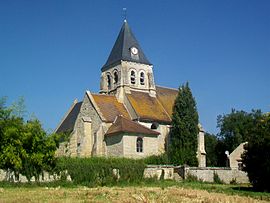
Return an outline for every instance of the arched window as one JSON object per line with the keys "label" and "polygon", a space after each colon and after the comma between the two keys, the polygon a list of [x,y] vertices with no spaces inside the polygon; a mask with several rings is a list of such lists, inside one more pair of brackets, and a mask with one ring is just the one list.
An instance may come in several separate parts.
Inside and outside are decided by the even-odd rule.
{"label": "arched window", "polygon": [[138,137],[136,143],[136,151],[139,152],[143,152],[143,139],[140,137]]}
{"label": "arched window", "polygon": [[144,72],[141,72],[140,75],[140,85],[144,85],[145,83],[145,76]]}
{"label": "arched window", "polygon": [[114,73],[114,83],[117,84],[118,82],[118,72],[116,70]]}
{"label": "arched window", "polygon": [[110,75],[107,75],[107,83],[108,89],[111,89],[111,79]]}
{"label": "arched window", "polygon": [[130,78],[131,84],[135,84],[136,82],[136,77],[135,72],[136,71],[132,70],[130,76]]}

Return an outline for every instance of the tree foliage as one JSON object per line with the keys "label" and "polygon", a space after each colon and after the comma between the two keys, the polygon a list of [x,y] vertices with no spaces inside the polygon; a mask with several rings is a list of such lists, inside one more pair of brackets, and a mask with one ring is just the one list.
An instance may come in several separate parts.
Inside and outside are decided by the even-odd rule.
{"label": "tree foliage", "polygon": [[249,136],[248,143],[245,147],[245,151],[242,157],[243,158],[244,170],[248,173],[249,179],[255,189],[260,190],[265,190],[270,192],[270,114],[266,114],[257,119],[256,118],[256,122],[249,132]]}
{"label": "tree foliage", "polygon": [[197,147],[197,136],[199,131],[198,126],[198,114],[195,100],[189,87],[188,83],[187,83],[179,88],[179,91],[173,108],[172,123],[170,147],[169,151],[170,155],[169,157],[172,163],[177,164],[186,164],[192,166],[197,166],[198,162],[196,157]]}
{"label": "tree foliage", "polygon": [[234,109],[232,109],[231,113],[223,116],[219,115],[217,121],[217,125],[220,129],[220,134],[219,132],[218,136],[224,143],[226,148],[230,153],[240,144],[247,141],[249,138],[249,132],[252,128],[257,119],[258,118],[262,116],[262,112],[259,110],[254,110],[250,113],[243,111],[238,111]]}
{"label": "tree foliage", "polygon": [[209,166],[218,166],[218,157],[216,152],[219,145],[219,141],[215,134],[205,133],[205,149],[207,153],[206,160],[206,165]]}
{"label": "tree foliage", "polygon": [[20,173],[26,176],[29,181],[34,176],[37,180],[39,176],[44,170],[50,171],[55,164],[55,160],[54,155],[56,148],[55,135],[48,136],[46,132],[42,128],[40,122],[36,119],[25,122],[21,116],[24,111],[24,105],[21,99],[17,105],[12,105],[9,107],[5,107],[6,99],[2,98],[0,100],[0,168],[9,171],[13,172],[16,174]]}

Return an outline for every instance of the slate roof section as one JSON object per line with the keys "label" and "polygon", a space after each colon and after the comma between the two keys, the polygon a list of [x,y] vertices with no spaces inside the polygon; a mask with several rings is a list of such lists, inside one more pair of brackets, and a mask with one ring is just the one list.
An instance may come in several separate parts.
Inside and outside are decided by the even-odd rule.
{"label": "slate roof section", "polygon": [[[114,64],[120,63],[121,60],[135,62],[144,64],[151,65],[151,64],[143,52],[139,44],[131,30],[126,20],[124,23],[118,35],[117,39],[105,64],[102,68],[101,70],[104,71],[108,69],[112,65],[116,65]],[[137,59],[133,57],[132,59],[131,55],[130,50],[131,47],[135,47],[138,49],[138,53],[139,57]]]}
{"label": "slate roof section", "polygon": [[170,123],[171,119],[169,115],[166,111],[165,109],[156,97],[152,97],[147,93],[140,92],[136,91],[131,91],[131,94],[126,94],[129,101],[139,118],[140,121],[155,121],[165,123]]}
{"label": "slate roof section", "polygon": [[58,133],[71,132],[74,128],[75,123],[78,115],[79,114],[82,103],[83,102],[79,102],[75,104],[68,114],[64,119],[61,124],[56,131],[56,133]]}
{"label": "slate roof section", "polygon": [[176,98],[178,94],[178,90],[177,89],[169,88],[164,87],[156,86],[156,90],[157,96],[158,99],[166,111],[170,116],[171,117],[172,115],[174,103]]}
{"label": "slate roof section", "polygon": [[116,97],[113,95],[94,94],[92,94],[92,96],[100,111],[105,119],[105,122],[113,122],[117,116],[122,115],[123,115],[123,117],[130,119],[130,117],[125,107],[122,103],[118,102]]}
{"label": "slate roof section", "polygon": [[121,133],[133,133],[145,135],[158,135],[161,133],[152,130],[136,122],[135,122],[123,117],[124,116],[117,116],[117,117],[106,133],[107,136],[109,136]]}

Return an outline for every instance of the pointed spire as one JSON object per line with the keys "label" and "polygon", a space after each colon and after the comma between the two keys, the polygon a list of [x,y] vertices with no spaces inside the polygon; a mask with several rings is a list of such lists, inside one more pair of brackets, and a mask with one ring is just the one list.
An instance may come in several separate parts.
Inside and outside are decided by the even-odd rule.
{"label": "pointed spire", "polygon": [[121,60],[135,62],[144,64],[151,65],[151,64],[146,57],[143,52],[139,44],[131,30],[128,24],[126,18],[118,35],[117,39],[105,64],[102,68],[102,72],[103,71],[107,69],[112,65],[116,65],[114,64],[120,63]]}

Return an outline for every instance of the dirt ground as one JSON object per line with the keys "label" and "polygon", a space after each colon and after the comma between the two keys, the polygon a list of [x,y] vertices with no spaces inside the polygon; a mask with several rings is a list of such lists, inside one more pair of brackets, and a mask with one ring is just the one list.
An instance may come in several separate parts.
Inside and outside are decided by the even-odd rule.
{"label": "dirt ground", "polygon": [[0,188],[0,202],[20,202],[24,203],[29,202],[182,202],[219,203],[223,202],[230,203],[230,202],[237,203],[267,202],[247,197],[234,195],[232,196],[220,193],[212,193],[202,190],[185,189],[178,187],[169,187],[163,189],[159,187],[122,187],[124,188],[116,187],[107,187],[89,188],[85,187],[73,188],[48,188],[46,187],[42,188],[36,187],[38,188]]}

